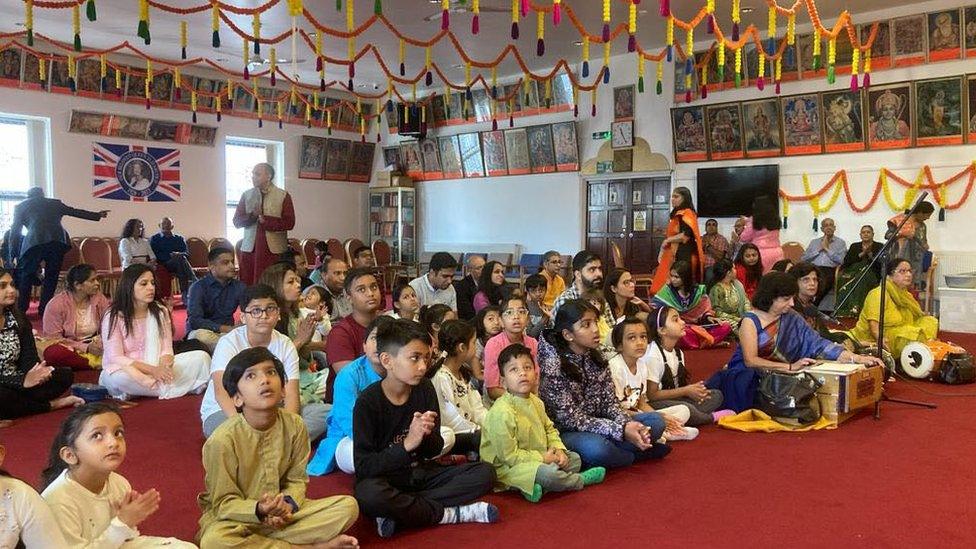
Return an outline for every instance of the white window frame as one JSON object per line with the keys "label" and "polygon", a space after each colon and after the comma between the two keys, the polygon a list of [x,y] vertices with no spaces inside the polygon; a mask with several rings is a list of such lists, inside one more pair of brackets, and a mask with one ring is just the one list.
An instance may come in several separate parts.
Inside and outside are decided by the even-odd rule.
{"label": "white window frame", "polygon": [[0,191],[0,201],[2,205],[3,214],[0,218],[0,234],[9,229],[12,219],[13,206],[25,198],[29,189],[34,187],[38,187],[44,190],[47,196],[52,196],[53,192],[52,161],[50,118],[0,112],[0,123],[22,124],[26,126],[28,143],[27,151],[28,173],[27,187],[21,191]]}

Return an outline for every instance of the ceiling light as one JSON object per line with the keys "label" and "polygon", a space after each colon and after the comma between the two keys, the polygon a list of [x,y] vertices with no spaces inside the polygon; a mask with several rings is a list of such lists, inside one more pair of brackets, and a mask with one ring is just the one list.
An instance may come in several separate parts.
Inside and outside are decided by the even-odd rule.
{"label": "ceiling light", "polygon": [[644,15],[648,13],[648,10],[644,9],[640,9],[642,10],[638,10],[638,14],[640,15]]}
{"label": "ceiling light", "polygon": [[308,35],[311,38],[317,38],[317,32],[312,31],[314,32],[309,32]]}
{"label": "ceiling light", "polygon": [[746,14],[750,13],[754,11],[754,8],[753,8],[749,6],[743,6],[739,9],[741,13]]}
{"label": "ceiling light", "polygon": [[582,46],[583,42],[581,41],[574,41],[573,44],[575,46]]}
{"label": "ceiling light", "polygon": [[228,58],[224,57],[217,57],[215,60],[215,61],[220,62],[227,62],[228,60]]}
{"label": "ceiling light", "polygon": [[455,70],[460,69],[464,67],[464,65],[460,64],[456,64],[451,66],[451,68]]}

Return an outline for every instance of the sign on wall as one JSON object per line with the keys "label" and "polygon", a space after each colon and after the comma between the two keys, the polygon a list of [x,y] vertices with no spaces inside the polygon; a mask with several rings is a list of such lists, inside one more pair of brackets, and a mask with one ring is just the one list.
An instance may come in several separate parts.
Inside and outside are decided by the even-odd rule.
{"label": "sign on wall", "polygon": [[93,197],[106,199],[139,202],[155,202],[178,201],[181,197],[180,149],[102,143],[93,144]]}

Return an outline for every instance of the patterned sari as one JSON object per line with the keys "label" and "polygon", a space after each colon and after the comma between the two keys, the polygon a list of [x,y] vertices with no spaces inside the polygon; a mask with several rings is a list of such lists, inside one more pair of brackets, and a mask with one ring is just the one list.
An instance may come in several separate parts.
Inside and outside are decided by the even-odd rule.
{"label": "patterned sari", "polygon": [[[662,250],[660,256],[658,265],[654,273],[654,277],[651,285],[650,292],[656,292],[666,285],[670,275],[670,269],[674,262],[681,259],[688,260],[692,267],[693,280],[701,283],[704,279],[703,254],[697,214],[690,207],[677,211],[672,215],[666,231],[666,237],[671,237],[683,232],[685,228],[691,232],[693,241],[680,245],[673,244]],[[679,251],[691,251],[690,257],[677,257]]]}
{"label": "patterned sari", "polygon": [[704,285],[698,284],[693,292],[684,297],[669,284],[663,287],[653,298],[652,307],[668,306],[678,311],[682,319],[686,322],[685,333],[678,345],[684,349],[695,349],[711,347],[721,342],[728,336],[732,329],[730,324],[711,324],[701,325],[709,322],[707,318],[715,315]]}
{"label": "patterned sari", "polygon": [[[742,322],[752,321],[755,325],[758,336],[757,345],[759,358],[786,363],[791,363],[802,358],[820,358],[830,360],[836,360],[844,350],[843,346],[825,339],[809,326],[800,315],[790,309],[764,328],[755,313],[747,312]],[[740,345],[735,351],[727,366],[713,375],[706,383],[707,388],[721,390],[725,398],[722,406],[739,412],[752,408],[759,381],[759,370],[746,365]]]}

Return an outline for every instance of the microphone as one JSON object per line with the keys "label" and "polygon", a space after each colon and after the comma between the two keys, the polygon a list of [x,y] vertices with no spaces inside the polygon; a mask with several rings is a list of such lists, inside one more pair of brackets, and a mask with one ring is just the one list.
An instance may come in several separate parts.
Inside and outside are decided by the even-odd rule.
{"label": "microphone", "polygon": [[821,311],[813,304],[808,304],[804,306],[804,313],[808,316],[814,316],[826,324],[834,326],[842,326],[841,322],[826,314]]}

